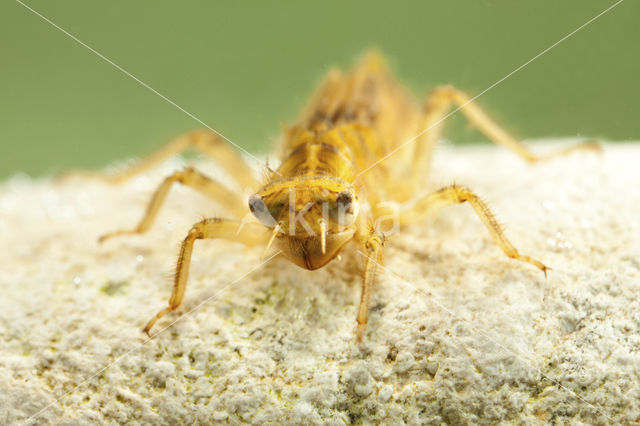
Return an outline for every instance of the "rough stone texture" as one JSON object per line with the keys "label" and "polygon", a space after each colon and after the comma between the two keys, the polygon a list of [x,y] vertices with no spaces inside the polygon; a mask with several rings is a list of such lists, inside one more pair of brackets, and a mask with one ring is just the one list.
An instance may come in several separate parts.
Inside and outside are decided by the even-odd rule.
{"label": "rough stone texture", "polygon": [[[606,145],[603,155],[581,153],[531,166],[503,149],[488,146],[439,149],[435,159],[434,184],[465,183],[484,197],[507,226],[507,235],[522,252],[539,258],[553,268],[547,280],[539,270],[504,257],[468,206],[449,207],[422,226],[411,227],[389,241],[374,294],[365,348],[356,346],[354,322],[359,295],[359,257],[350,246],[340,261],[314,272],[303,271],[282,258],[270,262],[226,289],[221,290],[260,263],[261,249],[248,250],[233,242],[198,242],[182,314],[196,308],[150,342],[140,330],[148,319],[166,305],[177,245],[192,222],[223,209],[184,188],[174,188],[157,224],[147,235],[121,238],[99,245],[95,242],[100,233],[135,224],[153,188],[178,160],[119,187],[75,179],[62,184],[17,176],[0,185],[0,423],[61,424],[114,423],[301,423],[474,424],[517,423],[628,424],[640,421],[640,145]],[[157,324],[158,331],[179,317],[174,313]],[[541,151],[560,146],[561,142],[533,147]],[[202,165],[207,173],[219,174],[213,165]]]}

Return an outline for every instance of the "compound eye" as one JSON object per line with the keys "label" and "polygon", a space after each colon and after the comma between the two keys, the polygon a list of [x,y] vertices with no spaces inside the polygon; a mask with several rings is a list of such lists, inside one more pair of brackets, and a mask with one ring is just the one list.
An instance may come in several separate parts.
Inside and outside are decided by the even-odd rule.
{"label": "compound eye", "polygon": [[249,209],[260,222],[265,226],[272,228],[276,226],[277,222],[272,216],[262,198],[259,195],[255,194],[250,196],[248,201]]}
{"label": "compound eye", "polygon": [[335,207],[331,211],[332,219],[340,225],[345,226],[351,225],[355,220],[359,211],[359,205],[354,195],[351,191],[343,191],[338,194]]}
{"label": "compound eye", "polygon": [[353,203],[354,199],[353,194],[349,191],[341,191],[337,196],[336,201],[340,208],[345,209],[343,210],[348,211],[351,207]]}

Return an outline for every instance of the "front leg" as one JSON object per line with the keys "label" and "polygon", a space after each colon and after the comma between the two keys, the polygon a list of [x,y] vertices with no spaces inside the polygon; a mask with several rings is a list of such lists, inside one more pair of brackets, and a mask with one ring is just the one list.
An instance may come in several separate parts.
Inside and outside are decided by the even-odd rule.
{"label": "front leg", "polygon": [[192,254],[194,244],[197,239],[207,239],[220,238],[237,241],[241,242],[250,247],[266,242],[270,233],[262,225],[251,223],[242,225],[242,222],[223,219],[211,218],[213,219],[206,219],[193,225],[187,236],[182,243],[177,263],[172,293],[169,300],[169,306],[156,314],[145,326],[144,332],[150,335],[150,331],[156,321],[168,313],[177,309],[182,302],[184,296]]}
{"label": "front leg", "polygon": [[382,248],[384,244],[384,235],[379,231],[371,229],[366,239],[363,244],[363,248],[365,257],[362,281],[362,290],[360,303],[357,318],[357,338],[358,342],[362,342],[363,336],[367,326],[368,320],[369,306],[371,293],[375,277],[376,267],[382,260]]}

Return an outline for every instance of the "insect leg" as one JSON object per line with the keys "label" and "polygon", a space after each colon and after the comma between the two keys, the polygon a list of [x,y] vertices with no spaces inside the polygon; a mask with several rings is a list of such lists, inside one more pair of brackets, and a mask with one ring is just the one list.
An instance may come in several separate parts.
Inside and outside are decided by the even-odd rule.
{"label": "insect leg", "polygon": [[441,208],[449,205],[467,202],[470,204],[502,250],[508,257],[529,263],[543,271],[545,276],[549,268],[539,261],[528,256],[520,254],[506,237],[501,227],[496,220],[494,215],[490,210],[486,203],[468,188],[454,184],[443,188],[426,196],[418,201],[412,208],[402,213],[401,222],[405,224],[414,223],[425,218]]}
{"label": "insect leg", "polygon": [[225,206],[229,206],[234,213],[242,214],[247,210],[246,206],[242,203],[239,196],[222,185],[192,168],[188,168],[174,173],[165,179],[155,192],[150,201],[143,217],[136,228],[129,230],[120,230],[106,234],[100,237],[99,241],[102,242],[107,239],[115,236],[127,234],[139,234],[144,232],[151,226],[157,215],[161,206],[165,199],[171,186],[177,182],[184,184],[219,202]]}
{"label": "insect leg", "polygon": [[210,239],[219,238],[238,241],[250,247],[266,242],[269,232],[263,227],[257,224],[248,224],[242,225],[241,222],[223,219],[212,218],[195,223],[182,243],[177,263],[172,293],[169,299],[169,306],[156,314],[145,326],[144,331],[148,335],[155,322],[166,314],[177,309],[182,302],[184,296],[192,254],[194,244],[197,239]]}
{"label": "insect leg", "polygon": [[451,86],[443,86],[435,89],[431,92],[425,104],[424,121],[425,129],[430,129],[423,135],[420,143],[416,144],[414,162],[414,167],[424,167],[430,159],[434,146],[439,139],[446,114],[452,105],[456,105],[471,123],[494,143],[507,148],[524,159],[531,162],[545,160],[557,156],[564,155],[576,150],[584,149],[599,150],[599,145],[594,141],[586,141],[580,144],[569,147],[553,153],[542,155],[537,155],[531,152],[516,139],[497,124],[479,107],[475,104],[467,94]]}
{"label": "insect leg", "polygon": [[226,171],[244,187],[255,187],[258,183],[253,176],[253,172],[247,165],[242,158],[226,141],[216,134],[208,130],[194,130],[180,135],[163,147],[137,163],[127,170],[111,175],[104,175],[98,172],[68,172],[64,174],[85,176],[102,179],[112,183],[119,183],[145,171],[165,160],[189,149],[194,149],[212,158],[224,167]]}
{"label": "insect leg", "polygon": [[366,256],[363,274],[361,298],[358,311],[357,319],[357,338],[358,342],[362,342],[363,337],[368,321],[369,306],[370,298],[375,276],[376,267],[382,260],[382,249],[384,242],[384,237],[381,233],[373,231],[368,237],[363,246]]}

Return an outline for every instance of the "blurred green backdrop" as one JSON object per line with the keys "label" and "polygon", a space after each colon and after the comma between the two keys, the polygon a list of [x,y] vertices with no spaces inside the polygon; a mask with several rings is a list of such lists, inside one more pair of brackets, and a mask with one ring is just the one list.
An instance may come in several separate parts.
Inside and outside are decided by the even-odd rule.
{"label": "blurred green backdrop", "polygon": [[[222,2],[198,1],[64,1],[26,0],[24,2],[237,143],[253,152],[268,152],[283,126],[293,121],[318,82],[331,66],[348,66],[369,47],[378,47],[387,57],[398,78],[422,98],[433,85],[450,83],[475,95],[615,2],[602,0],[540,1],[485,0],[404,2],[342,1],[305,2],[299,1]],[[72,168],[100,167],[115,159],[145,155],[179,133],[201,125],[16,2],[5,0],[0,6],[1,21],[0,68],[0,178],[21,171],[36,175]],[[637,102],[640,97],[640,48],[640,2],[627,0],[483,96],[477,101],[518,137],[576,136],[595,137],[611,140],[637,140],[640,135]],[[481,141],[484,137],[467,127],[456,113],[446,136],[457,142]]]}

